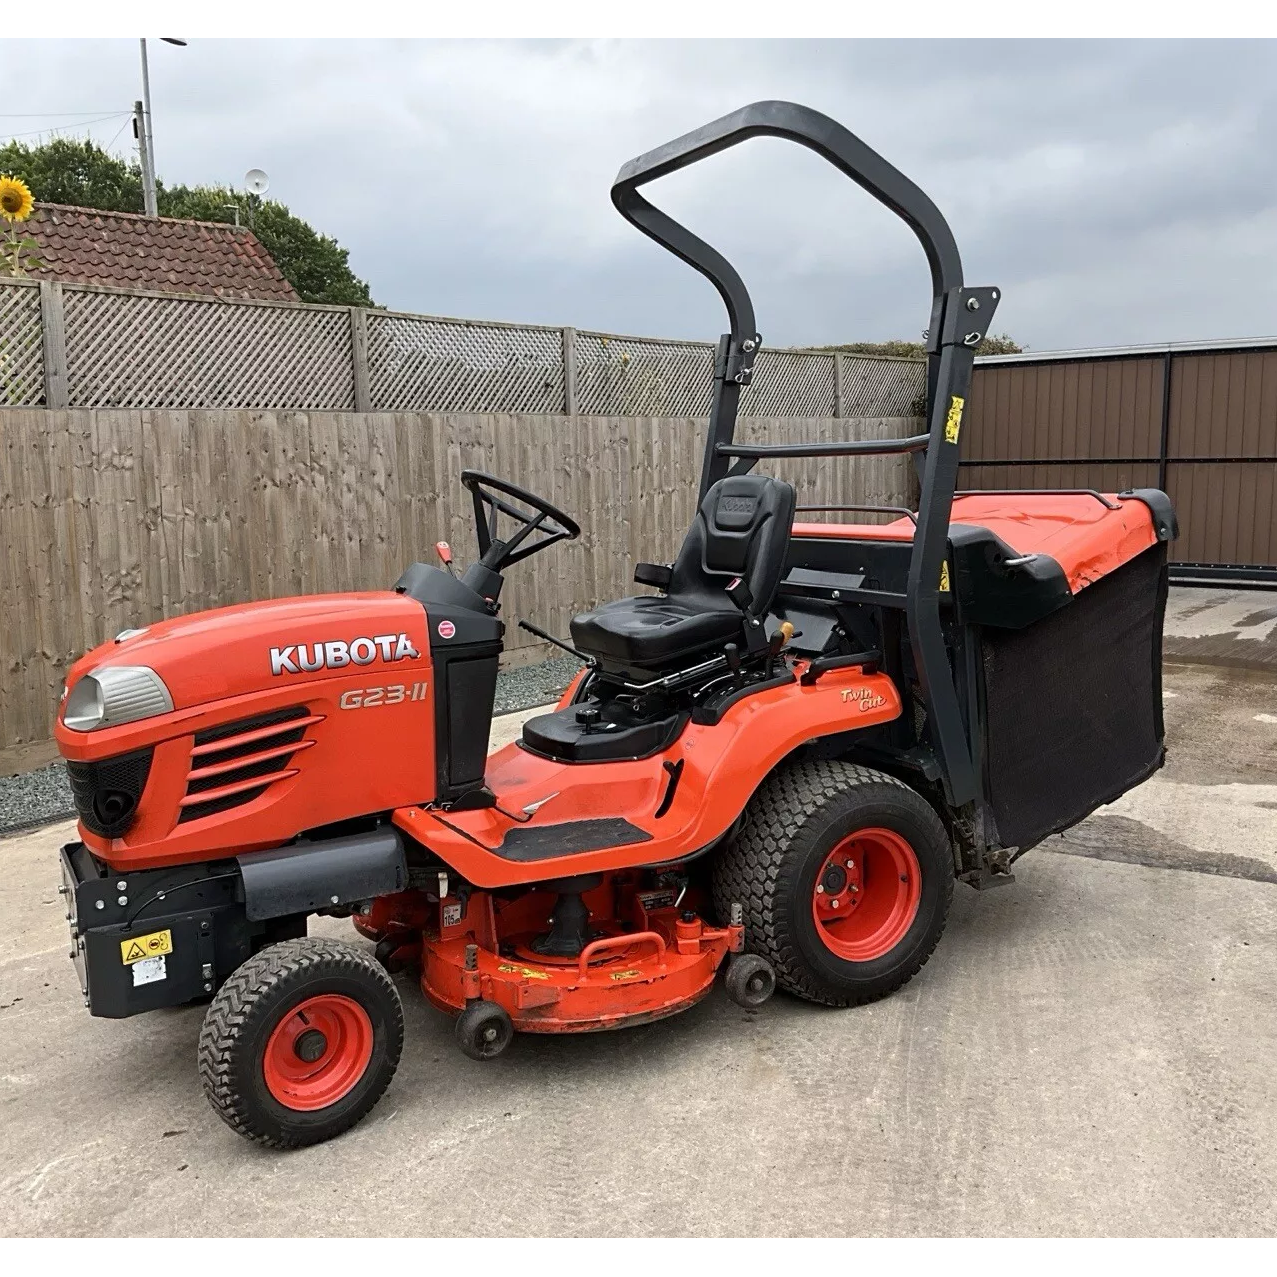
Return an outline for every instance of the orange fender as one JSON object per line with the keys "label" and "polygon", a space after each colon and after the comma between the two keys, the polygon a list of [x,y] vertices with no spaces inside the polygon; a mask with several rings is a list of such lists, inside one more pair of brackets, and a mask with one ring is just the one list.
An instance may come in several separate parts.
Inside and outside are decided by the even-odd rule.
{"label": "orange fender", "polygon": [[[894,720],[902,713],[899,695],[890,678],[851,667],[828,672],[810,687],[796,682],[751,694],[730,707],[715,726],[691,724],[666,752],[646,759],[570,765],[537,756],[513,742],[490,758],[486,780],[501,808],[450,813],[420,806],[395,809],[393,822],[477,887],[494,888],[578,874],[679,860],[711,844],[729,829],[765,776],[793,750],[814,739]],[[514,861],[501,846],[510,830],[543,831],[554,846],[556,826],[566,826],[559,837],[566,853]],[[606,819],[628,822],[632,830],[617,835],[624,843],[587,851],[573,849],[574,822]],[[657,817],[672,782],[671,769],[683,763],[672,801]],[[508,814],[538,803],[529,821],[518,821]]]}

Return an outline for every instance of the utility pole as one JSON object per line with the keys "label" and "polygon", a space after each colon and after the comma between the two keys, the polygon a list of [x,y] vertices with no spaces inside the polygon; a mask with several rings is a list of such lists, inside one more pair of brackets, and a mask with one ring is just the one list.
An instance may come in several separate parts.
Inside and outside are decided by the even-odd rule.
{"label": "utility pole", "polygon": [[[143,100],[135,105],[135,132],[138,138],[141,161],[145,216],[158,217],[156,175],[146,38],[139,40],[140,46]],[[163,37],[163,42],[182,47],[187,43],[184,39]]]}
{"label": "utility pole", "polygon": [[140,42],[143,100],[135,105],[135,114],[140,116],[138,134],[142,173],[144,204],[144,214],[149,217],[158,217],[153,142],[151,127],[151,110],[146,38],[141,38]]}
{"label": "utility pole", "polygon": [[158,216],[153,166],[146,126],[146,115],[143,103],[137,100],[134,104],[133,130],[138,143],[142,176],[144,207],[144,214],[151,217]]}

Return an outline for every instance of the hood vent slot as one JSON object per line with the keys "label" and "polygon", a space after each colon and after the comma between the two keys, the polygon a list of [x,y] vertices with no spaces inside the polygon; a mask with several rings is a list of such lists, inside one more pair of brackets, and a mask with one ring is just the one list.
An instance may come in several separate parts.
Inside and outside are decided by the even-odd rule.
{"label": "hood vent slot", "polygon": [[304,735],[309,727],[323,720],[323,715],[312,715],[307,706],[293,706],[199,731],[195,736],[185,798],[181,802],[178,824],[204,818],[251,802],[265,792],[270,784],[297,774],[298,768],[289,766],[295,755],[316,743]]}

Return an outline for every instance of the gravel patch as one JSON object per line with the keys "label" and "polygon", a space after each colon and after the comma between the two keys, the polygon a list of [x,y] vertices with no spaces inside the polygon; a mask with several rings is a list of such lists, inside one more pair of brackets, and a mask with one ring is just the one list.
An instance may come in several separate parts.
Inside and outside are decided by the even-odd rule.
{"label": "gravel patch", "polygon": [[499,675],[495,701],[494,714],[503,714],[556,701],[582,666],[580,662],[569,656],[552,658],[542,663],[504,671]]}
{"label": "gravel patch", "polygon": [[[75,810],[64,765],[59,761],[29,772],[9,777],[0,776],[0,834],[12,834],[75,816]],[[556,657],[542,663],[503,671],[498,678],[494,714],[503,714],[556,701],[581,665],[571,657]]]}
{"label": "gravel patch", "polygon": [[13,833],[38,827],[74,816],[75,810],[64,765],[59,761],[30,772],[10,777],[0,777],[0,834]]}

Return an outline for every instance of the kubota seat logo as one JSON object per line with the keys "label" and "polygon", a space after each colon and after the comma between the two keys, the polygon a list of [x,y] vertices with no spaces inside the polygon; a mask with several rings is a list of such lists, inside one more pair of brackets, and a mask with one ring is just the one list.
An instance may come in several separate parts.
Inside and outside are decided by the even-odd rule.
{"label": "kubota seat logo", "polygon": [[349,641],[340,640],[294,644],[270,649],[271,672],[273,676],[286,673],[313,672],[324,668],[337,669],[350,665],[365,666],[370,664],[379,656],[386,662],[418,657],[419,653],[405,632],[397,635],[379,635],[371,638],[359,637]]}

